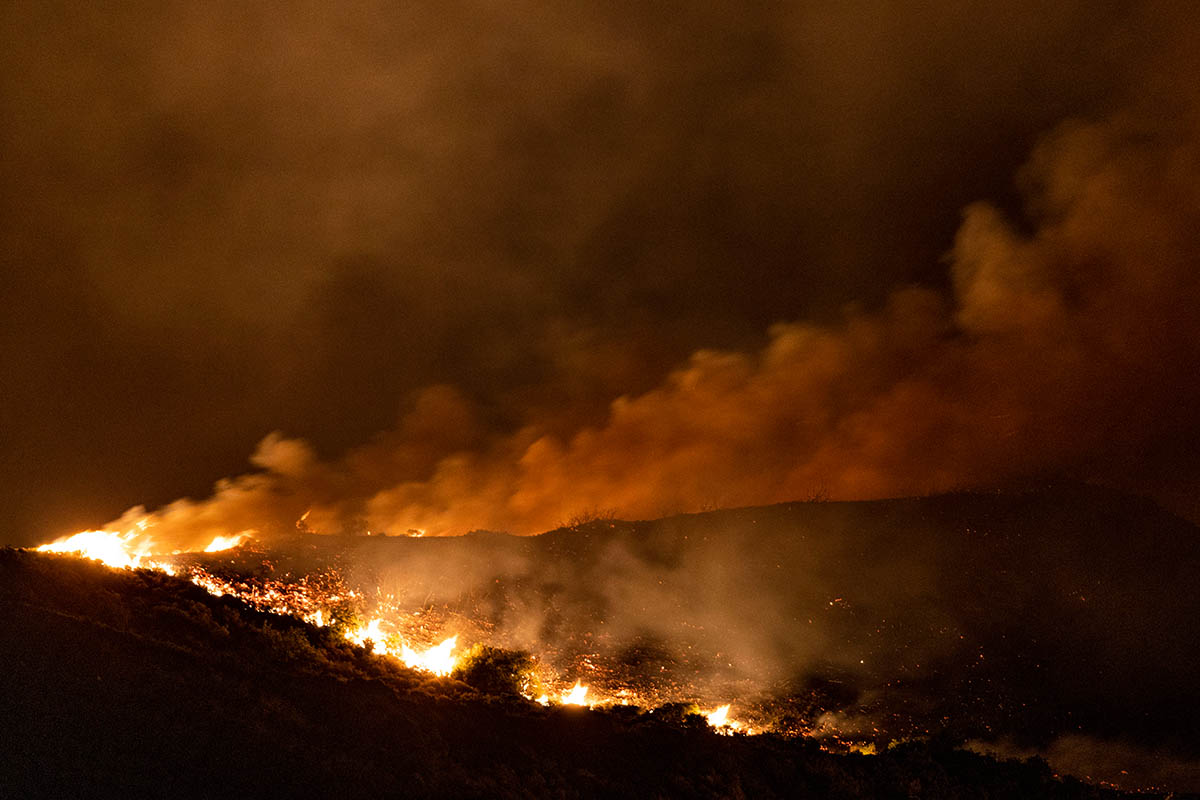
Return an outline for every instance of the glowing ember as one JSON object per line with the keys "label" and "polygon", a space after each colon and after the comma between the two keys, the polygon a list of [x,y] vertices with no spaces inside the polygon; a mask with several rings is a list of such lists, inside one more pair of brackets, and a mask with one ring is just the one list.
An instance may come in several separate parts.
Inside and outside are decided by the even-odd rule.
{"label": "glowing ember", "polygon": [[78,554],[82,557],[97,560],[109,566],[117,568],[132,568],[140,566],[149,548],[147,543],[134,543],[140,532],[121,533],[110,531],[91,530],[80,532],[68,537],[38,547],[37,551]]}
{"label": "glowing ember", "polygon": [[568,705],[585,706],[588,687],[581,685],[581,682],[577,681],[573,688],[569,691],[562,694],[562,703]]}
{"label": "glowing ember", "polygon": [[218,552],[234,548],[250,537],[249,531],[231,536],[216,536],[210,544],[204,548],[204,553],[209,553]]}
{"label": "glowing ember", "polygon": [[[193,565],[186,568],[189,581],[216,596],[232,595],[261,611],[293,616],[320,627],[330,622],[330,608],[359,597],[357,593],[346,588],[337,577],[328,575],[306,576],[297,581],[287,582],[272,579],[230,580],[213,575],[201,567]],[[357,630],[346,634],[349,639]]]}

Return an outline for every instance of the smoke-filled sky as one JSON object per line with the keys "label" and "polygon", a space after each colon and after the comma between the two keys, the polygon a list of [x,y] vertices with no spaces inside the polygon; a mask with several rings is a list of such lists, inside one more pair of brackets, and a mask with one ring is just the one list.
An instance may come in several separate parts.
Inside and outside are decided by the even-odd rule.
{"label": "smoke-filled sky", "polygon": [[1200,509],[1200,189],[1200,12],[1192,2],[812,3],[172,3],[81,4],[17,0],[0,6],[0,278],[4,312],[0,317],[0,540],[23,545],[106,522],[134,504],[168,508],[158,521],[185,534],[290,525],[307,509],[314,530],[538,531],[599,508],[627,517],[811,497],[870,498],[1061,477],[1117,483],[1195,515]]}

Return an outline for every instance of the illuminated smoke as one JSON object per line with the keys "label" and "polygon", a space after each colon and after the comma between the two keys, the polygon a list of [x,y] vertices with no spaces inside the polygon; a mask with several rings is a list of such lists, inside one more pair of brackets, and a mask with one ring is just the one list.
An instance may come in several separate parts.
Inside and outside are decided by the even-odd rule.
{"label": "illuminated smoke", "polygon": [[[12,417],[4,423],[13,456],[0,484],[8,505],[30,506],[45,538],[115,516],[108,503],[204,495],[203,481],[233,473],[253,440],[276,428],[310,435],[324,465],[231,488],[220,509],[176,509],[171,529],[194,531],[208,515],[224,535],[267,525],[232,523],[240,516],[291,529],[308,495],[318,500],[312,530],[448,531],[478,526],[536,530],[590,508],[647,513],[794,494],[918,491],[1092,460],[1061,447],[1081,426],[1034,449],[1027,402],[991,397],[994,385],[1025,387],[1029,364],[991,357],[1018,322],[1039,370],[1026,394],[1073,362],[1038,353],[1029,329],[1052,330],[1053,314],[1134,317],[1119,286],[1094,287],[1108,302],[1075,308],[1086,273],[1105,273],[1108,246],[1159,256],[1138,208],[1190,252],[1190,111],[1195,55],[1148,67],[1174,38],[1192,50],[1195,8],[1185,2],[932,4],[920,12],[862,4],[764,4],[673,13],[636,4],[526,13],[472,2],[451,9],[357,1],[283,21],[254,6],[122,10],[97,29],[85,11],[23,7],[1,52],[8,74],[38,76],[5,86],[11,126],[4,177],[22,213],[2,217],[13,309],[0,323]],[[1161,467],[1150,483],[1174,480],[1187,445],[1133,394],[1166,389],[1098,360],[1084,391],[1123,419],[1098,468]],[[1146,106],[1097,126],[1096,142],[1056,148],[1024,178],[1029,215],[1014,211],[1007,177],[1035,134],[1073,113],[1100,119],[1136,91]],[[725,358],[747,374],[710,399],[739,404],[752,419],[746,431],[723,402],[711,434],[688,393],[660,380],[671,366],[709,379]],[[887,325],[886,294],[919,275],[929,296],[905,320],[934,328],[935,352]],[[791,368],[816,370],[806,381],[774,379],[769,356],[794,340],[809,333],[853,360],[822,376],[821,353],[796,353]],[[996,197],[1005,213],[972,210],[952,287],[935,251],[951,246],[955,213],[975,197]],[[420,385],[451,382],[480,409],[439,389],[404,423],[344,460],[331,458],[390,425]],[[1075,212],[1082,236],[1060,229],[1062,209],[1085,206],[1108,191],[1133,202],[1108,218]],[[1192,365],[1157,335],[1141,363],[1176,370]],[[632,413],[670,413],[676,431],[644,439]],[[1019,269],[978,260],[991,246],[1037,257]],[[648,502],[630,487],[647,476],[670,495]],[[871,352],[861,337],[899,336],[894,352]],[[730,350],[697,364],[686,357],[700,342]],[[835,305],[855,297],[867,305],[832,323]],[[535,481],[555,478],[572,491],[548,497]],[[628,392],[628,409],[606,422],[607,403]],[[952,439],[927,397],[956,417]],[[808,320],[779,328],[763,348],[770,322]],[[1091,367],[1093,341],[1073,350]],[[128,46],[102,46],[109,28]],[[679,444],[699,424],[707,438]],[[59,51],[79,56],[64,71]]]}
{"label": "illuminated smoke", "polygon": [[[197,541],[251,528],[267,534],[302,528],[321,533],[456,534],[480,527],[532,534],[598,508],[630,519],[704,508],[820,497],[862,499],[998,484],[1049,474],[1118,482],[1134,474],[1169,491],[1195,478],[1196,464],[1185,456],[1197,436],[1188,411],[1200,402],[1200,337],[1193,336],[1200,293],[1195,265],[1200,255],[1200,153],[1192,98],[1173,96],[1174,107],[1153,115],[1127,112],[1098,123],[1069,122],[1046,136],[1019,177],[1027,197],[1028,219],[1014,221],[984,202],[967,207],[950,255],[952,285],[948,292],[916,287],[895,292],[880,311],[848,310],[839,324],[776,324],[759,352],[699,351],[651,391],[614,400],[605,421],[564,436],[535,423],[506,436],[485,436],[469,403],[451,387],[431,387],[399,427],[333,461],[320,460],[305,442],[273,434],[262,441],[252,460],[261,471],[219,482],[211,499],[173,503],[150,516],[157,536]],[[124,529],[141,514],[136,510],[111,528]]]}

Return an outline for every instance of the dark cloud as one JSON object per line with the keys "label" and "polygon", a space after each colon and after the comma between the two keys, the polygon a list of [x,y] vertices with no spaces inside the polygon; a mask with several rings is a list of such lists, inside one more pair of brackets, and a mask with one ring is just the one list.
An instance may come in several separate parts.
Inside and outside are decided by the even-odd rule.
{"label": "dark cloud", "polygon": [[[453,506],[456,525],[539,525],[578,504],[614,506],[636,513],[715,500],[761,499],[821,488],[847,495],[917,490],[1087,464],[1101,452],[1105,471],[1129,462],[1156,485],[1176,471],[1188,358],[1186,306],[1192,129],[1180,112],[1149,102],[1165,119],[1149,120],[1136,94],[1178,99],[1191,61],[1161,67],[1161,52],[1195,21],[1187,4],[1012,3],[988,10],[940,2],[920,12],[850,3],[792,9],[772,2],[729,9],[649,5],[441,4],[426,7],[363,2],[330,5],[8,4],[2,14],[0,219],[5,297],[4,496],[17,542],[110,518],[125,505],[204,493],[213,476],[233,473],[262,434],[278,428],[313,442],[281,487],[260,475],[270,494],[336,506],[329,519],[438,520]],[[1011,179],[1039,137],[1068,117],[1110,120],[1054,133],[1025,172],[1028,217]],[[950,265],[943,262],[965,206],[984,197],[994,206],[970,206]],[[259,465],[273,465],[285,439],[262,446]],[[1064,423],[1097,413],[1094,437]],[[1030,418],[1023,396],[1052,401]],[[1125,107],[1142,123],[1111,121]],[[1162,272],[1143,276],[1147,251]]]}

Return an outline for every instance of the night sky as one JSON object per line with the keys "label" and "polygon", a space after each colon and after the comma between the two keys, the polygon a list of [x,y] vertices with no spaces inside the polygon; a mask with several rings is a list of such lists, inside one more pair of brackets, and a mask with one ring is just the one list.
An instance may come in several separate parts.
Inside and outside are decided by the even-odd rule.
{"label": "night sky", "polygon": [[1200,512],[1200,112],[1200,10],[1193,2],[996,2],[660,3],[130,2],[107,5],[18,0],[0,5],[0,504],[0,543],[31,544],[112,520],[136,504],[162,509],[161,528],[198,541],[215,530],[288,529],[307,510],[311,530],[453,533],[480,527],[532,534],[582,514],[630,517],[815,497],[863,499],[1066,479],[1094,481],[1149,495],[1195,520]]}

